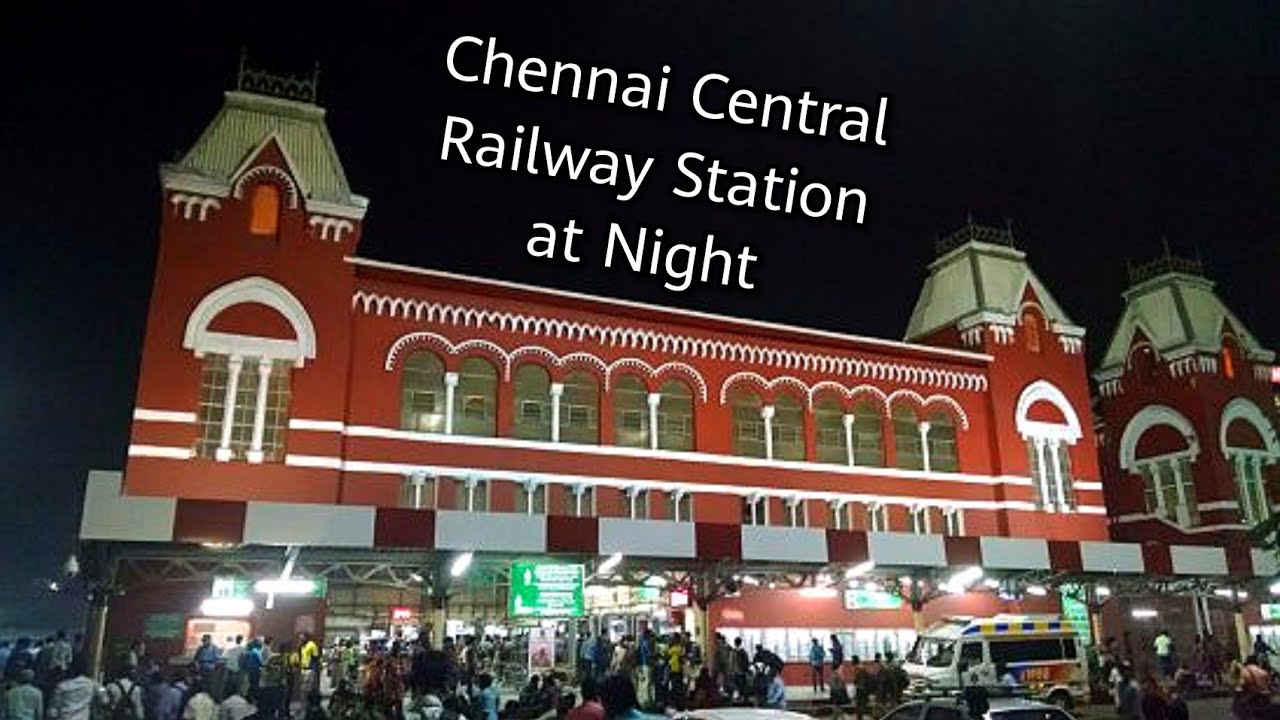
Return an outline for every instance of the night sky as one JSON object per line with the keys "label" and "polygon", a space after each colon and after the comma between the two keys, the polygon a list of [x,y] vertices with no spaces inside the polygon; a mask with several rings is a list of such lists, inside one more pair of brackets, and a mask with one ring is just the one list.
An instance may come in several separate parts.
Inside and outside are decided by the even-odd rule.
{"label": "night sky", "polygon": [[[5,495],[0,534],[0,628],[77,622],[78,598],[40,594],[33,582],[56,574],[72,545],[86,470],[122,466],[154,258],[160,199],[156,165],[189,148],[233,85],[240,48],[247,47],[252,65],[301,72],[321,62],[320,98],[353,189],[371,198],[361,256],[624,298],[900,339],[938,235],[973,217],[1000,224],[1009,218],[1034,268],[1077,323],[1087,326],[1090,357],[1097,358],[1120,311],[1126,263],[1153,257],[1164,235],[1177,252],[1201,252],[1220,293],[1265,344],[1280,345],[1271,313],[1280,254],[1280,5],[1263,3],[974,3],[963,7],[897,3],[780,3],[596,2],[579,6],[421,3],[421,15],[380,15],[367,3],[349,3],[330,15],[318,4],[270,10],[276,3],[164,4],[145,16],[94,15],[60,4],[58,18],[0,17],[7,30],[0,73],[0,238],[7,278],[0,295],[0,469]],[[460,35],[494,36],[510,54],[657,74],[665,63],[673,67],[667,109],[663,114],[455,81],[445,71],[445,48]],[[541,125],[546,139],[658,157],[639,197],[624,204],[597,186],[440,161],[445,116],[453,114],[510,137],[516,124]],[[805,174],[866,190],[866,225],[814,221],[674,197],[675,157],[689,149],[757,172],[799,165]],[[699,119],[688,102],[695,79],[713,69],[745,87],[874,107],[880,95],[891,94],[887,149]],[[750,244],[757,257],[753,292],[710,285],[672,293],[655,277],[602,267],[604,232],[613,221],[663,227],[669,240],[698,242],[711,231],[726,248]],[[523,248],[534,220],[561,225],[572,217],[584,228],[581,264],[529,259]]]}

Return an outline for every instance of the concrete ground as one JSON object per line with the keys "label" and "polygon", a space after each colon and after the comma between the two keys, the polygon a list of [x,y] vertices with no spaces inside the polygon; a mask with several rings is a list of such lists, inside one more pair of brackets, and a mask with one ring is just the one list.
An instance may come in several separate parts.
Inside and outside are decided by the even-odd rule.
{"label": "concrete ground", "polygon": [[[1231,697],[1215,697],[1196,700],[1189,703],[1191,720],[1231,720]],[[827,698],[826,693],[815,693],[810,687],[787,687],[788,704],[801,712],[806,712],[815,700]],[[1071,713],[1080,720],[1118,720],[1110,705],[1092,705],[1075,708]],[[873,716],[867,720],[875,720],[879,716]],[[845,720],[850,720],[848,715]]]}

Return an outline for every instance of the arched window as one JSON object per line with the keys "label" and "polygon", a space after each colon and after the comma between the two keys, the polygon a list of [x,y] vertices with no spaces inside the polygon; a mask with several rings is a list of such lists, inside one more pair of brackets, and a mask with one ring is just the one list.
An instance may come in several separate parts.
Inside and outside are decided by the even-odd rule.
{"label": "arched window", "polygon": [[254,187],[250,201],[250,233],[254,235],[273,237],[277,234],[280,210],[280,189],[270,183],[262,183]]}
{"label": "arched window", "polygon": [[881,412],[871,400],[864,400],[854,407],[854,461],[856,465],[879,467],[884,466],[883,430]]}
{"label": "arched window", "polygon": [[428,351],[417,351],[407,357],[401,372],[401,429],[423,432],[444,432],[445,426],[444,364],[437,355]]}
{"label": "arched window", "polygon": [[516,370],[514,378],[514,436],[520,439],[549,441],[551,437],[551,417],[550,378],[546,370],[539,366],[525,363]]}
{"label": "arched window", "polygon": [[588,444],[599,444],[599,379],[586,371],[578,370],[568,374],[563,383],[564,387],[560,402],[559,420],[560,424],[559,439],[564,442]]}
{"label": "arched window", "polygon": [[688,451],[694,449],[693,402],[692,392],[687,384],[679,380],[672,379],[667,381],[661,386],[657,417],[658,435],[658,448],[666,450]]}
{"label": "arched window", "polygon": [[781,393],[776,397],[774,417],[771,422],[773,438],[773,457],[777,459],[798,461],[805,459],[804,410],[799,401],[789,394]]}
{"label": "arched window", "polygon": [[849,459],[843,417],[843,408],[836,399],[828,395],[818,401],[814,410],[814,419],[816,426],[817,456],[818,462],[847,464]]}
{"label": "arched window", "polygon": [[482,358],[472,357],[463,361],[460,369],[458,383],[454,393],[453,422],[453,434],[477,436],[496,436],[496,404],[497,372],[492,363]]}
{"label": "arched window", "polygon": [[924,470],[920,428],[915,411],[909,407],[899,406],[893,410],[892,415],[896,453],[897,467],[903,469]]}
{"label": "arched window", "polygon": [[618,446],[644,448],[650,447],[647,397],[648,391],[644,383],[635,375],[622,375],[614,385],[612,391],[612,397],[614,417],[614,444]]}
{"label": "arched window", "polygon": [[760,397],[753,392],[742,390],[735,390],[730,394],[729,401],[733,419],[733,438],[732,445],[733,453],[738,456],[764,458],[766,454],[764,422],[761,413],[763,404]]}
{"label": "arched window", "polygon": [[1232,350],[1230,346],[1224,343],[1221,352],[1221,362],[1224,377],[1228,379],[1234,379],[1235,375],[1235,369]]}
{"label": "arched window", "polygon": [[948,413],[938,412],[932,415],[929,421],[930,428],[927,435],[929,447],[929,470],[944,472],[958,472],[958,460],[956,440],[956,429],[954,421]]}
{"label": "arched window", "polygon": [[1030,352],[1039,353],[1041,349],[1040,334],[1040,326],[1039,328],[1040,316],[1033,310],[1028,308],[1023,310],[1021,320],[1026,349]]}

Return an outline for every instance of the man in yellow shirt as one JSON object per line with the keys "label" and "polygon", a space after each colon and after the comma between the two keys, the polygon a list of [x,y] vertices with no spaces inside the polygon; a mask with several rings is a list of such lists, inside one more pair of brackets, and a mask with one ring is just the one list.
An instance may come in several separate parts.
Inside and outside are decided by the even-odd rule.
{"label": "man in yellow shirt", "polygon": [[304,696],[319,692],[320,652],[317,644],[308,632],[299,633],[299,658],[300,668],[303,680],[303,688]]}

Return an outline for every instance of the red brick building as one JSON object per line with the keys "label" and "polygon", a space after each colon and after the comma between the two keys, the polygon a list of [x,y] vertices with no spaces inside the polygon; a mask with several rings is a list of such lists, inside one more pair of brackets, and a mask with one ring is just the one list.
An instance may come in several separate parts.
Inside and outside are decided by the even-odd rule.
{"label": "red brick building", "polygon": [[[463,551],[490,558],[553,555],[586,560],[620,553],[640,572],[680,569],[728,580],[759,569],[816,578],[870,561],[888,577],[977,565],[1004,579],[1101,575],[1253,575],[1253,560],[1244,546],[1206,547],[1194,535],[1161,534],[1174,547],[1111,543],[1080,328],[1071,321],[1005,231],[969,223],[941,242],[902,342],[700,313],[398,265],[358,255],[368,201],[353,191],[308,84],[248,73],[181,161],[163,166],[158,256],[125,471],[90,476],[82,539],[110,544],[121,557],[186,557],[184,568],[223,566],[279,546],[303,548],[302,557],[354,557],[407,571]],[[113,636],[143,633],[142,604],[157,591],[139,580],[113,619]],[[781,595],[756,617],[710,612],[710,626],[800,624]],[[1244,328],[1234,324],[1236,376],[1217,381],[1261,391]],[[1229,477],[1214,479],[1200,497],[1213,524],[1233,499]],[[910,626],[910,618],[827,610],[851,624]],[[1140,495],[1112,490],[1112,520],[1140,512]],[[197,582],[170,601],[188,617],[201,591]]]}

